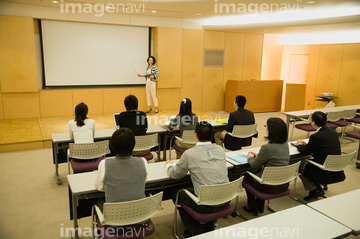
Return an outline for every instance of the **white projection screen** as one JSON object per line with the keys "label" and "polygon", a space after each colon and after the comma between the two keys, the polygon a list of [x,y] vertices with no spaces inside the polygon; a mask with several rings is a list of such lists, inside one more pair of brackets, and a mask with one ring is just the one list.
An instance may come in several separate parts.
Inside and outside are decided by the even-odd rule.
{"label": "white projection screen", "polygon": [[122,26],[114,25],[70,22],[61,21],[41,20],[43,56],[45,79],[45,87],[92,86],[131,85],[145,85],[145,78],[139,78],[136,73],[144,74],[147,64],[146,60],[149,55],[149,27]]}

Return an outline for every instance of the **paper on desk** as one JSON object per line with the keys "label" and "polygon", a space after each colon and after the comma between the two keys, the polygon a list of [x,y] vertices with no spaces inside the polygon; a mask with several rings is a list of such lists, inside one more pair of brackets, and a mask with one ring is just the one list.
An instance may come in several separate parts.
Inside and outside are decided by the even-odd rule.
{"label": "paper on desk", "polygon": [[226,120],[215,120],[215,122],[222,124],[226,124],[229,122]]}
{"label": "paper on desk", "polygon": [[227,156],[231,159],[240,164],[244,164],[248,163],[248,159],[247,155],[243,154],[239,154],[241,155]]}

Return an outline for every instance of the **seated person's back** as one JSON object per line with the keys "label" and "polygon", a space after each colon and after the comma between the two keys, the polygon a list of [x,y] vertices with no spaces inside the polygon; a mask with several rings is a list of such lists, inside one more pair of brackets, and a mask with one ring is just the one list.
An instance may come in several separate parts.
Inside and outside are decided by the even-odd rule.
{"label": "seated person's back", "polygon": [[82,102],[75,107],[75,119],[69,121],[68,124],[70,139],[73,139],[75,143],[93,143],[94,141],[95,127],[95,121],[87,118],[88,109],[87,105]]}

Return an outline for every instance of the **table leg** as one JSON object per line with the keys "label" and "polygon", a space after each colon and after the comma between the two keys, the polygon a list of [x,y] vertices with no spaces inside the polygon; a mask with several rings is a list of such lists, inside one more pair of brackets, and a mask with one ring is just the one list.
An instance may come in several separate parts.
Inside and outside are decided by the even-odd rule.
{"label": "table leg", "polygon": [[167,133],[165,133],[162,135],[162,139],[163,155],[163,161],[166,161],[167,156],[166,155],[167,146],[166,148],[167,138]]}
{"label": "table leg", "polygon": [[78,201],[77,196],[73,195],[72,196],[72,208],[73,214],[74,228],[73,235],[75,239],[78,239],[79,238],[78,233],[77,215],[77,209]]}
{"label": "table leg", "polygon": [[58,156],[57,158],[58,152],[58,145],[57,143],[53,143],[53,155],[55,163],[55,170],[56,182],[59,186],[61,183],[61,181],[59,176],[58,167]]}

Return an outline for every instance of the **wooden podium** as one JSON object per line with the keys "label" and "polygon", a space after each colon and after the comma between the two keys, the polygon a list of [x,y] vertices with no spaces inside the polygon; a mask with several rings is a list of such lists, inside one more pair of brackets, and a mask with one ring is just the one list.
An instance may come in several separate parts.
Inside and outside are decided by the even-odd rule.
{"label": "wooden podium", "polygon": [[245,108],[254,112],[272,112],[281,110],[281,106],[283,85],[283,80],[274,80],[252,81],[241,81],[229,80],[226,85],[225,100],[225,111],[231,112],[235,111],[234,104],[235,97],[238,95],[242,95],[246,97],[247,101]]}

